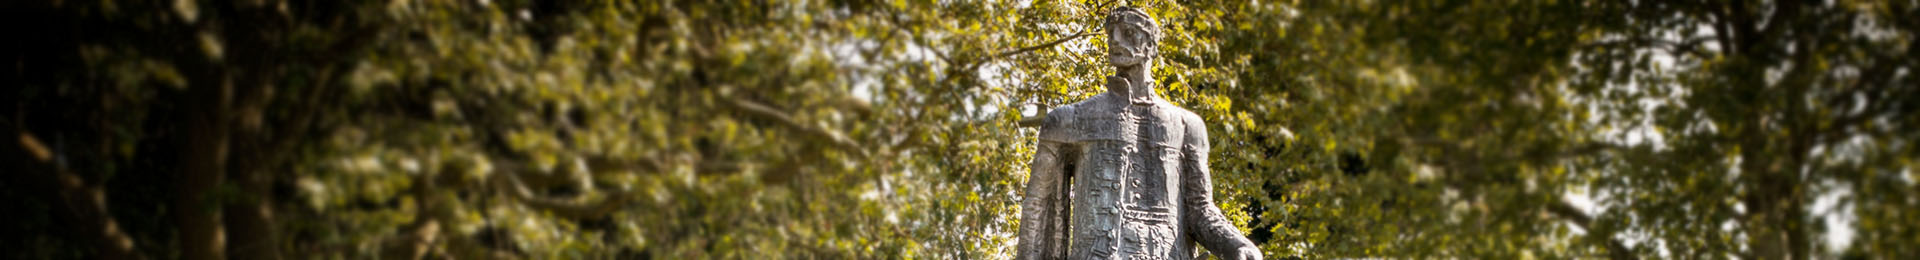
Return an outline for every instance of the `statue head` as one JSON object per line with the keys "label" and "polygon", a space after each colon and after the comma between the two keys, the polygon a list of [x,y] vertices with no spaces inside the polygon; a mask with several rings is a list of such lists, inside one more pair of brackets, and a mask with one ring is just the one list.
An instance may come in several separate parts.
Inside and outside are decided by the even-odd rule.
{"label": "statue head", "polygon": [[1113,65],[1119,67],[1128,67],[1135,66],[1149,62],[1157,53],[1157,43],[1161,36],[1161,32],[1157,23],[1146,13],[1139,9],[1131,7],[1119,7],[1109,12],[1105,22],[1105,27],[1108,37],[1109,62]]}

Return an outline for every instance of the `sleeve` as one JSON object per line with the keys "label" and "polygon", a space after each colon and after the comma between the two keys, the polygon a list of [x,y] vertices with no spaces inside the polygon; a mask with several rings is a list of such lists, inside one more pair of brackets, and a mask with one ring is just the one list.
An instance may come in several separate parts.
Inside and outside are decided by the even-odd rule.
{"label": "sleeve", "polygon": [[1071,109],[1064,109],[1049,114],[1043,125],[1033,160],[1030,164],[1030,174],[1021,206],[1020,215],[1019,241],[1017,246],[1016,259],[1063,259],[1067,256],[1069,208],[1069,174],[1072,169],[1069,159],[1072,155],[1071,144],[1062,141],[1071,139],[1070,129],[1063,124],[1070,117]]}
{"label": "sleeve", "polygon": [[1213,201],[1208,159],[1209,145],[1205,126],[1194,115],[1186,120],[1186,134],[1182,152],[1181,172],[1182,212],[1183,225],[1202,246],[1217,255],[1231,255],[1243,248],[1254,248],[1254,244],[1243,236],[1233,224],[1227,219]]}

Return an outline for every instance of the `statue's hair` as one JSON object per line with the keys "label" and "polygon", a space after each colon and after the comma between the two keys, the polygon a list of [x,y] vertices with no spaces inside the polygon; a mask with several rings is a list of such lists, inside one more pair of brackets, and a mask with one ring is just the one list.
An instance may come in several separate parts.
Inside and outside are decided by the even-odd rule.
{"label": "statue's hair", "polygon": [[[1151,15],[1138,8],[1124,7],[1118,7],[1110,11],[1106,18],[1106,28],[1110,34],[1119,25],[1130,25],[1137,26],[1151,36],[1151,40],[1148,44],[1157,46],[1159,40],[1163,36],[1159,25]],[[1138,20],[1135,21],[1129,21],[1128,16],[1132,16]]]}

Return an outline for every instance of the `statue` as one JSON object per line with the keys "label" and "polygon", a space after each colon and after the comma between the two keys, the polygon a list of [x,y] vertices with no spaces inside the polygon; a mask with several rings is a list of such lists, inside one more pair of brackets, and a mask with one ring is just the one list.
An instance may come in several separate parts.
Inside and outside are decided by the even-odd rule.
{"label": "statue", "polygon": [[1148,14],[1138,9],[1123,6],[1110,12],[1106,19],[1110,63],[1117,68],[1118,75],[1107,77],[1107,92],[1083,101],[1051,110],[1042,119],[1037,150],[1021,211],[1022,226],[1019,232],[1018,259],[1190,259],[1196,255],[1196,243],[1224,259],[1262,259],[1259,250],[1230,223],[1213,203],[1207,159],[1209,147],[1205,125],[1195,113],[1174,106],[1154,94],[1150,60],[1156,55],[1160,29]]}

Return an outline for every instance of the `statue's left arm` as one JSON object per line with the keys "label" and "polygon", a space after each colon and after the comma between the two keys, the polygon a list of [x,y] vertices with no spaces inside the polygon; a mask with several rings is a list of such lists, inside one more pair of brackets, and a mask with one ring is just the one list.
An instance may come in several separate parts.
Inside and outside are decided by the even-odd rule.
{"label": "statue's left arm", "polygon": [[1037,150],[1032,163],[1020,214],[1021,226],[1018,230],[1019,241],[1017,245],[1016,259],[1064,259],[1066,251],[1066,217],[1069,197],[1063,196],[1068,188],[1065,177],[1067,168],[1060,159],[1061,151],[1065,144],[1042,139],[1037,145]]}
{"label": "statue's left arm", "polygon": [[1209,144],[1205,126],[1196,116],[1189,115],[1185,121],[1186,133],[1182,153],[1181,171],[1182,221],[1191,236],[1209,251],[1226,259],[1261,259],[1261,255],[1256,246],[1242,235],[1231,221],[1227,220],[1212,198],[1211,180],[1208,163]]}
{"label": "statue's left arm", "polygon": [[1067,106],[1048,112],[1040,128],[1035,154],[1030,166],[1030,175],[1021,205],[1017,250],[1015,259],[1027,260],[1034,259],[1065,259],[1067,254],[1070,195],[1070,176],[1073,169],[1072,160],[1075,151],[1070,143],[1079,135],[1066,121],[1072,119],[1073,107]]}

